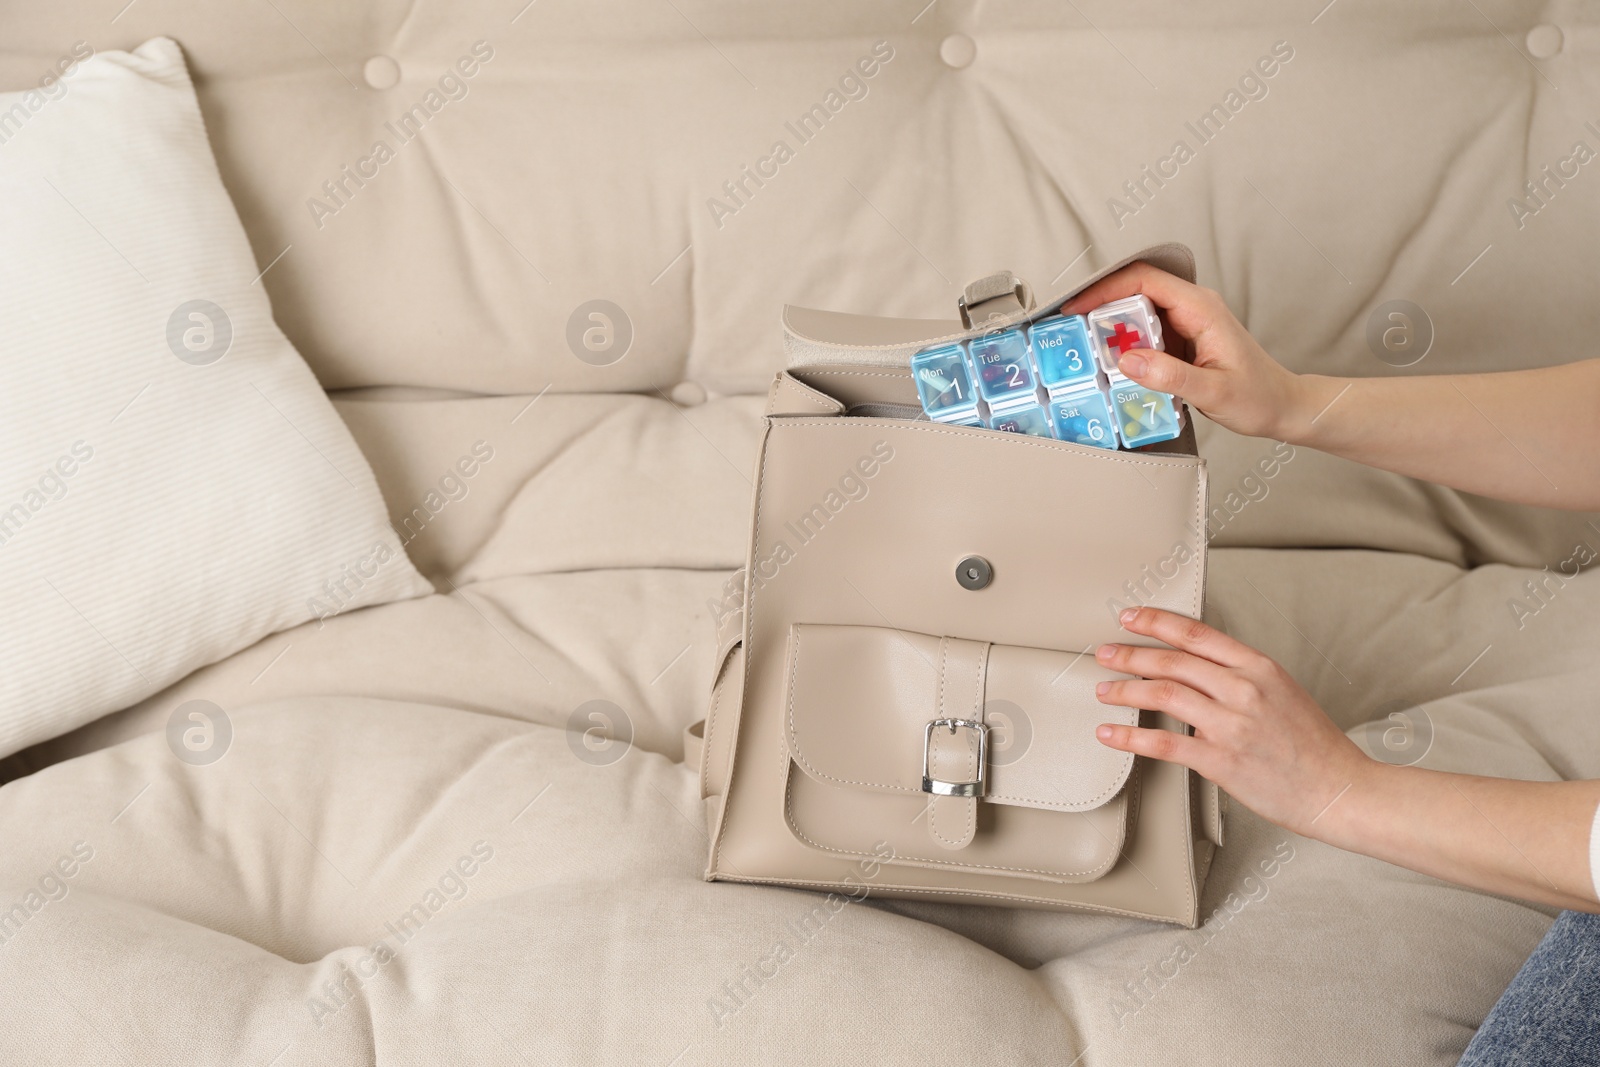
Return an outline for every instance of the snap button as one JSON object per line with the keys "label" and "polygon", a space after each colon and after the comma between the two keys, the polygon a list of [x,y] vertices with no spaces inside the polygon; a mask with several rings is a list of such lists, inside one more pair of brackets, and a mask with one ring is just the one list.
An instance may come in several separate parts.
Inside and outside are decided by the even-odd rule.
{"label": "snap button", "polygon": [[373,89],[384,90],[394,87],[400,81],[400,69],[398,63],[390,57],[383,55],[377,55],[367,60],[362,69],[363,79]]}
{"label": "snap button", "polygon": [[682,407],[689,407],[701,405],[707,400],[707,393],[704,387],[694,381],[684,381],[675,385],[670,392],[670,398],[676,404]]}
{"label": "snap button", "polygon": [[988,586],[992,581],[993,571],[991,564],[981,556],[969,556],[960,561],[956,569],[956,579],[961,586],[969,590],[980,590]]}
{"label": "snap button", "polygon": [[970,65],[975,60],[977,50],[975,41],[971,37],[958,33],[947,36],[939,45],[939,54],[942,61],[952,69],[962,69]]}
{"label": "snap button", "polygon": [[1528,31],[1525,41],[1529,53],[1536,59],[1547,59],[1555,56],[1561,51],[1564,43],[1564,34],[1558,26],[1546,23],[1537,25]]}

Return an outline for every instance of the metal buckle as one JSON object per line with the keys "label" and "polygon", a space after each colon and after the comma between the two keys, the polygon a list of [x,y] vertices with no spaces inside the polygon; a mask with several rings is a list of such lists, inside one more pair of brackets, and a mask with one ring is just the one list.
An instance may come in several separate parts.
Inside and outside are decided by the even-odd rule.
{"label": "metal buckle", "polygon": [[[922,778],[922,791],[939,796],[982,797],[986,794],[987,742],[988,727],[984,722],[955,718],[942,718],[928,721],[925,728],[924,752]],[[975,730],[978,734],[977,777],[975,781],[951,782],[930,777],[931,742],[935,727],[947,727],[953,735],[958,727]]]}

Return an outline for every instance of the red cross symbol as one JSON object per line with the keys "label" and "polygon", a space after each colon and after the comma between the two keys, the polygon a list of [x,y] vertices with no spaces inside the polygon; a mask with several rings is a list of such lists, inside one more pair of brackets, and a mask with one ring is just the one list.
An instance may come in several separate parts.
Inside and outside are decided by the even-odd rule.
{"label": "red cross symbol", "polygon": [[1106,339],[1108,344],[1116,348],[1119,356],[1129,350],[1138,346],[1142,339],[1140,333],[1135,330],[1130,330],[1126,323],[1117,321],[1114,332]]}

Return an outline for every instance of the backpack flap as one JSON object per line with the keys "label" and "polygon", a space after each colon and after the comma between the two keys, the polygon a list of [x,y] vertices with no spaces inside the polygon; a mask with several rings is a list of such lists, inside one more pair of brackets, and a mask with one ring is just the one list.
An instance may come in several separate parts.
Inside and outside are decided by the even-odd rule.
{"label": "backpack flap", "polygon": [[1102,721],[1133,725],[1139,718],[1135,709],[1103,706],[1094,696],[1096,682],[1121,677],[1098,666],[1092,656],[906,632],[884,627],[801,623],[792,628],[788,658],[787,739],[791,764],[785,814],[794,836],[810,846],[868,857],[880,842],[889,842],[898,865],[974,867],[1061,882],[1093,881],[1113,865],[1127,831],[1131,755],[1104,747],[1093,734]]}

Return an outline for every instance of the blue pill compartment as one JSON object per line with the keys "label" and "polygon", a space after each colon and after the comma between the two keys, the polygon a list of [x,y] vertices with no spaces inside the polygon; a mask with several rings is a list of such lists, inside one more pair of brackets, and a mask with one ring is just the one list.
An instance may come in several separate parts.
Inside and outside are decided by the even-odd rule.
{"label": "blue pill compartment", "polygon": [[1125,378],[1111,382],[1110,395],[1116,417],[1117,433],[1126,447],[1132,448],[1174,439],[1182,433],[1182,415],[1170,395],[1146,388]]}
{"label": "blue pill compartment", "polygon": [[1082,316],[1053,316],[1034,322],[1029,329],[1029,342],[1034,355],[1041,383],[1051,392],[1092,383],[1097,374],[1086,321]]}
{"label": "blue pill compartment", "polygon": [[1137,448],[1178,438],[1185,426],[1182,405],[1172,396],[1140,386],[1122,374],[1115,361],[1118,351],[1141,346],[1164,350],[1159,320],[1148,298],[1136,296],[1096,308],[1085,316],[1048,315],[1027,324],[971,339],[937,345],[914,354],[910,364],[919,399],[929,418],[938,422],[1051,438],[1098,449]]}
{"label": "blue pill compartment", "polygon": [[989,424],[991,429],[1004,432],[1017,433],[1047,438],[1052,436],[1048,418],[1044,410],[1031,398],[1023,403],[997,410],[991,409]]}
{"label": "blue pill compartment", "polygon": [[914,380],[923,409],[933,419],[940,421],[963,421],[968,417],[977,420],[976,397],[962,344],[953,344],[926,350],[913,357],[911,364]]}
{"label": "blue pill compartment", "polygon": [[1050,394],[1048,410],[1050,425],[1056,439],[1092,447],[1114,449],[1118,447],[1117,425],[1111,414],[1106,396],[1091,384],[1074,391]]}
{"label": "blue pill compartment", "polygon": [[1035,380],[1029,356],[1028,340],[1021,329],[1011,329],[969,340],[969,348],[972,364],[976,371],[981,395],[993,407],[1023,397],[1032,398],[1035,391]]}

